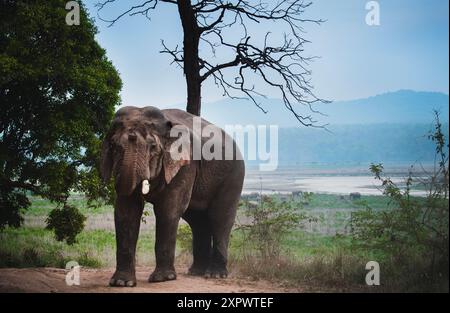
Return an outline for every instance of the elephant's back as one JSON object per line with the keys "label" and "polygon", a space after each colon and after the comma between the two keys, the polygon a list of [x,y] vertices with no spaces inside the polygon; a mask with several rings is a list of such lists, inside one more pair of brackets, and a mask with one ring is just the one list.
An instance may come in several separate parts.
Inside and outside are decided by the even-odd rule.
{"label": "elephant's back", "polygon": [[[233,159],[242,160],[242,155],[233,138],[232,138],[221,128],[206,120],[202,118],[181,110],[177,109],[166,109],[162,111],[166,118],[173,122],[181,124],[185,126],[193,132],[197,137],[201,139],[202,148],[205,142],[210,141],[213,136],[213,134],[209,131],[213,130],[213,131],[221,134],[220,143],[225,154],[226,142],[233,142],[234,154]],[[200,119],[201,123],[201,128],[197,127],[198,123],[194,128],[194,118]],[[205,127],[208,127],[208,131],[204,132]],[[222,156],[225,158],[225,155]]]}
{"label": "elephant's back", "polygon": [[166,117],[168,119],[172,121],[173,122],[178,123],[184,125],[190,129],[191,130],[193,130],[193,124],[194,118],[200,118],[202,128],[206,126],[211,125],[220,129],[220,128],[208,121],[203,118],[194,115],[182,110],[176,109],[163,109],[165,110],[161,110]]}

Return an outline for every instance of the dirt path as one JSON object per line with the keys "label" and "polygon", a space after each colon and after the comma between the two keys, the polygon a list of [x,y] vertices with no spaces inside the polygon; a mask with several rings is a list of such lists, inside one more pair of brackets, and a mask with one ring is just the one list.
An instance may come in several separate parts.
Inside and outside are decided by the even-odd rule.
{"label": "dirt path", "polygon": [[301,292],[301,288],[295,289],[290,289],[282,287],[266,281],[250,281],[232,277],[225,280],[214,280],[197,277],[188,276],[185,269],[178,269],[178,279],[175,281],[153,284],[146,282],[150,271],[144,268],[138,268],[137,273],[138,285],[134,288],[113,288],[107,286],[114,269],[81,269],[80,276],[80,286],[68,286],[65,281],[66,271],[62,269],[50,268],[33,268],[21,269],[9,268],[7,269],[0,269],[0,292],[55,292],[68,293],[72,292],[91,293],[102,292],[111,293],[124,292],[155,293],[232,293],[236,292],[241,293],[293,292]]}

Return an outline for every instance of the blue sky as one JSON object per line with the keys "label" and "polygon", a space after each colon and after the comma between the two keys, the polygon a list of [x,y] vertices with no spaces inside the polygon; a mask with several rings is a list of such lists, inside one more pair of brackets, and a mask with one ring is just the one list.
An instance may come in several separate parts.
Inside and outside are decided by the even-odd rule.
{"label": "blue sky", "polygon": [[[399,89],[409,89],[423,91],[436,91],[448,94],[449,78],[449,0],[380,0],[381,16],[381,26],[368,26],[365,22],[366,12],[365,7],[367,0],[313,0],[313,5],[306,13],[307,17],[324,19],[328,21],[320,26],[309,24],[305,24],[306,38],[313,42],[306,47],[305,55],[321,56],[310,67],[313,72],[312,79],[316,94],[320,97],[332,100],[345,100],[361,98]],[[171,47],[182,43],[182,32],[176,7],[169,4],[162,4],[151,15],[151,22],[142,16],[126,17],[110,28],[103,22],[97,19],[97,11],[94,5],[99,0],[85,0],[85,4],[95,20],[100,32],[97,38],[120,73],[124,84],[122,92],[122,101],[124,105],[169,107],[173,104],[184,103],[186,98],[185,83],[181,70],[174,65],[170,65],[171,60],[168,56],[160,54],[162,38]],[[222,98],[222,92],[208,81],[203,88],[203,102],[212,102]],[[130,4],[143,2],[117,0],[117,4],[110,7],[102,13],[102,18],[114,17]],[[265,34],[263,27],[252,27],[252,31],[256,37]],[[280,95],[268,89],[266,95],[276,98]],[[278,29],[276,25],[271,25],[271,31],[276,33]]]}

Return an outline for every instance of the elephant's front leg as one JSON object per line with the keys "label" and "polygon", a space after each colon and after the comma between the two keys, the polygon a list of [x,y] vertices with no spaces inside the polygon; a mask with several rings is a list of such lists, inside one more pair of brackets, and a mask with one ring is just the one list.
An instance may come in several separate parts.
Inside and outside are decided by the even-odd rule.
{"label": "elephant's front leg", "polygon": [[176,279],[176,273],[174,265],[176,241],[177,232],[179,220],[187,208],[191,197],[196,168],[193,166],[185,166],[180,171],[167,188],[159,195],[158,200],[154,201],[154,209],[156,224],[155,253],[156,259],[156,268],[149,278],[149,282],[161,282]]}
{"label": "elephant's front leg", "polygon": [[116,200],[114,217],[115,219],[116,241],[116,271],[110,281],[110,286],[127,287],[133,287],[136,285],[135,266],[135,254],[140,225],[144,204],[143,200],[137,196],[130,196],[128,197],[118,196]]}
{"label": "elephant's front leg", "polygon": [[156,213],[156,240],[155,244],[156,268],[149,278],[149,282],[161,282],[176,279],[176,273],[174,265],[177,229],[180,217],[176,216],[172,216],[169,214],[160,214]]}

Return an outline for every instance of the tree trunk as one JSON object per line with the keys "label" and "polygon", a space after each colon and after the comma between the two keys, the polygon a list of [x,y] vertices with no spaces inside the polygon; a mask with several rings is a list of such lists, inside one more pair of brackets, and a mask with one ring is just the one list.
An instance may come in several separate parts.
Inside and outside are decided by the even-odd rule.
{"label": "tree trunk", "polygon": [[199,55],[199,42],[201,33],[190,0],[178,0],[178,9],[182,23],[184,35],[183,45],[184,43],[184,73],[186,78],[187,88],[187,112],[199,116],[201,111],[201,81]]}
{"label": "tree trunk", "polygon": [[186,75],[187,87],[187,91],[188,95],[187,100],[187,106],[186,111],[194,115],[200,116],[201,112],[201,84],[200,77],[197,78],[196,75]]}

